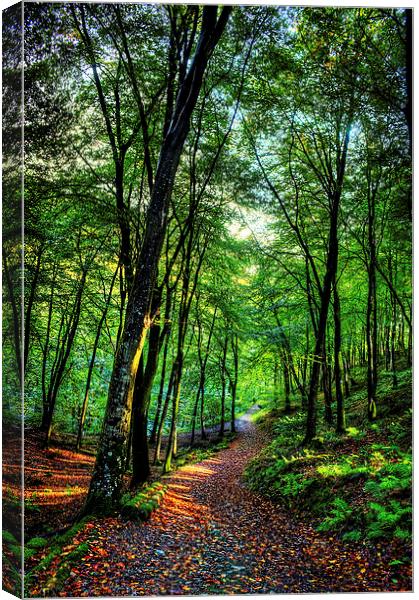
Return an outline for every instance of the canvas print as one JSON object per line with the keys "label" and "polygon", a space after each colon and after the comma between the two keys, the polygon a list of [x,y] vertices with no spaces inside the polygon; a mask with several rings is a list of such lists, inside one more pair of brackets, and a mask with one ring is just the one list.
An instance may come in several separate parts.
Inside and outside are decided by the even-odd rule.
{"label": "canvas print", "polygon": [[3,589],[19,597],[110,597],[412,591],[412,8],[91,2],[27,2],[13,4],[3,12]]}

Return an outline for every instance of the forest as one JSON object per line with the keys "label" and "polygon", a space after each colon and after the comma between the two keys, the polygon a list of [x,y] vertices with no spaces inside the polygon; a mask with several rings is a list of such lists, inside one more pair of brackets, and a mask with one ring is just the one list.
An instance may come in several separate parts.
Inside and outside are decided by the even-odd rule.
{"label": "forest", "polygon": [[109,596],[412,591],[412,10],[408,8],[340,8],[328,7],[28,2],[3,11],[3,589],[24,596]]}

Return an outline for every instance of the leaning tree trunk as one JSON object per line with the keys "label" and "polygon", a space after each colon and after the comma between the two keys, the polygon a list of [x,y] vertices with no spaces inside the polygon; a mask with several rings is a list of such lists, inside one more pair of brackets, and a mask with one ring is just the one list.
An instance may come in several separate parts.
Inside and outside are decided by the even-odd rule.
{"label": "leaning tree trunk", "polygon": [[198,98],[209,59],[227,23],[232,7],[224,7],[217,20],[217,6],[204,6],[201,30],[194,57],[180,87],[172,117],[161,150],[148,212],[142,248],[138,258],[136,274],[127,305],[125,324],[116,355],[109,388],[108,399],[100,443],[88,494],[83,513],[108,513],[119,506],[130,425],[135,377],[145,338],[146,330],[150,322],[150,307],[157,274],[157,268],[167,227],[168,209],[180,157],[190,126],[190,119]]}
{"label": "leaning tree trunk", "polygon": [[[133,474],[130,487],[134,487],[146,481],[150,475],[149,454],[147,423],[148,421],[148,412],[151,396],[152,387],[158,366],[159,356],[165,338],[169,330],[166,322],[162,333],[159,318],[162,289],[158,289],[154,294],[152,312],[154,316],[154,322],[150,330],[147,359],[143,376],[138,377],[138,372],[135,383],[133,406],[132,445],[132,456]],[[166,303],[165,320],[170,317],[171,300],[169,296]]]}

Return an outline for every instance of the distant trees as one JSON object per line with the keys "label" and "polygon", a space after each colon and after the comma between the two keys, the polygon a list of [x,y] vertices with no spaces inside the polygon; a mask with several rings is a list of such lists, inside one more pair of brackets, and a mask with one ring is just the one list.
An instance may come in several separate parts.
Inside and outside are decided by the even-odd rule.
{"label": "distant trees", "polygon": [[[246,121],[245,137],[258,165],[262,182],[272,201],[269,207],[278,220],[278,234],[290,241],[286,252],[276,243],[263,250],[268,260],[273,260],[287,280],[293,280],[307,301],[307,315],[311,323],[313,349],[309,357],[311,368],[307,396],[307,419],[306,444],[316,436],[316,400],[321,376],[327,421],[331,421],[331,384],[333,378],[337,404],[336,431],[344,432],[345,426],[342,380],[348,381],[349,359],[344,360],[344,374],[341,368],[342,342],[342,313],[339,289],[345,276],[339,269],[339,253],[344,252],[343,270],[357,252],[356,218],[361,226],[367,278],[365,329],[368,393],[367,414],[373,420],[377,411],[375,394],[378,370],[378,296],[377,292],[378,246],[390,233],[384,212],[377,221],[377,203],[386,196],[385,188],[391,183],[391,168],[398,160],[394,154],[388,164],[387,144],[397,148],[402,162],[408,146],[408,134],[397,107],[408,105],[409,84],[408,64],[403,65],[407,76],[405,80],[393,71],[390,95],[384,90],[390,76],[388,68],[370,72],[384,46],[391,56],[388,65],[403,64],[406,38],[400,33],[404,19],[402,12],[363,10],[339,11],[327,9],[302,11],[297,13],[295,33],[289,33],[290,40],[286,49],[278,49],[274,61],[283,61],[284,69],[276,71],[267,51],[266,60],[258,63],[260,85],[256,94],[249,102],[249,115]],[[281,358],[284,365],[284,394],[289,397],[289,358]],[[381,119],[387,119],[384,140],[377,125]],[[402,186],[407,191],[410,177],[407,171]],[[363,212],[359,212],[355,198],[359,198]],[[383,278],[389,285],[389,280],[383,270]],[[285,259],[288,252],[296,259]],[[350,230],[356,237],[347,238]],[[379,40],[379,29],[385,39]],[[404,310],[407,325],[410,318]],[[268,105],[270,118],[265,118]],[[329,310],[330,304],[333,308],[332,319]],[[390,51],[389,40],[395,44]],[[399,36],[393,26],[399,27]]]}

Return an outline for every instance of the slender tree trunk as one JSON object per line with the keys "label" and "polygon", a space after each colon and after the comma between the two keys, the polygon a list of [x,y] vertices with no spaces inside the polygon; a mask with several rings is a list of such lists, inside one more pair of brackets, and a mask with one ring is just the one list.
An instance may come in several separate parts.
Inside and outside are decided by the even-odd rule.
{"label": "slender tree trunk", "polygon": [[220,363],[220,377],[222,389],[221,398],[221,407],[220,426],[218,436],[221,440],[224,436],[225,424],[225,409],[226,387],[226,364],[228,341],[227,336],[224,341],[221,360]]}
{"label": "slender tree trunk", "polygon": [[236,401],[238,380],[239,362],[238,335],[236,333],[233,339],[232,344],[233,354],[234,368],[233,379],[231,382],[231,392],[232,396],[231,403],[231,432],[236,433],[235,414]]}
{"label": "slender tree trunk", "polygon": [[190,445],[193,446],[195,438],[196,418],[197,420],[198,409],[200,398],[201,400],[201,412],[202,414],[204,392],[205,388],[205,379],[206,367],[208,359],[211,342],[215,324],[217,312],[217,306],[215,308],[209,331],[204,357],[202,357],[201,350],[202,327],[200,317],[197,318],[198,326],[198,358],[200,366],[200,373],[198,389],[196,397],[192,421],[192,428]]}
{"label": "slender tree trunk", "polygon": [[328,249],[326,265],[326,272],[324,278],[322,290],[317,332],[316,341],[313,356],[313,364],[310,381],[310,385],[307,406],[307,418],[305,444],[309,443],[316,436],[317,422],[317,395],[320,370],[321,365],[324,360],[324,348],[328,314],[332,285],[336,276],[338,260],[338,220],[340,201],[342,191],[346,160],[347,150],[349,142],[350,128],[350,123],[346,130],[343,148],[339,166],[339,170],[337,178],[337,188],[330,199],[331,210]]}
{"label": "slender tree trunk", "polygon": [[88,268],[84,267],[75,298],[67,329],[61,343],[60,352],[55,366],[52,370],[47,399],[48,407],[44,424],[45,435],[44,446],[48,448],[52,432],[53,418],[57,398],[60,387],[65,376],[68,360],[70,356],[78,326],[80,315],[82,299],[87,276]]}
{"label": "slender tree trunk", "polygon": [[344,382],[345,398],[349,397],[350,393],[350,383],[349,366],[347,357],[343,354],[342,355],[342,360],[344,375]]}
{"label": "slender tree trunk", "polygon": [[157,436],[155,452],[153,464],[157,464],[160,460],[161,447],[163,434],[164,425],[166,418],[169,406],[172,393],[175,374],[175,363],[172,366],[169,382],[162,413],[158,429]]}
{"label": "slender tree trunk", "polygon": [[377,414],[376,401],[377,369],[377,331],[375,277],[373,271],[369,271],[369,287],[367,307],[367,352],[368,356],[367,367],[367,382],[368,404],[368,419],[372,421],[376,418]]}
{"label": "slender tree trunk", "polygon": [[396,355],[396,338],[397,316],[397,306],[395,301],[393,299],[392,304],[392,314],[391,337],[391,368],[392,372],[393,388],[397,388],[398,383],[397,378]]}
{"label": "slender tree trunk", "polygon": [[283,352],[283,379],[284,383],[285,403],[285,411],[288,415],[291,411],[290,394],[290,379],[289,372],[288,359],[285,349]]}
{"label": "slender tree trunk", "polygon": [[376,260],[375,217],[375,191],[371,189],[371,184],[368,180],[368,251],[369,255],[368,270],[368,289],[366,330],[367,340],[367,368],[368,418],[371,422],[377,417],[376,397],[378,356],[377,349],[377,310],[376,287]]}
{"label": "slender tree trunk", "polygon": [[278,408],[279,402],[279,362],[276,354],[275,353],[274,364],[274,390],[273,394],[274,406]]}
{"label": "slender tree trunk", "polygon": [[183,358],[183,353],[177,356],[175,363],[175,373],[173,387],[172,410],[171,428],[170,429],[166,452],[165,460],[163,466],[163,473],[168,473],[171,469],[171,463],[174,456],[174,446],[175,442],[177,421],[180,401],[181,377]]}
{"label": "slender tree trunk", "polygon": [[412,366],[412,328],[409,328],[408,333],[407,355],[407,366],[410,367]]}
{"label": "slender tree trunk", "polygon": [[[324,396],[324,414],[325,420],[329,425],[333,425],[332,398],[329,373],[329,367],[328,363],[329,359],[329,356],[326,352],[326,342],[323,349],[323,359],[321,372],[322,378],[322,384]],[[328,327],[326,330],[326,336],[327,334]]]}
{"label": "slender tree trunk", "polygon": [[344,433],[346,429],[346,422],[344,400],[341,383],[341,368],[340,364],[341,358],[341,320],[340,301],[336,279],[335,279],[333,291],[334,297],[333,305],[334,311],[334,368],[336,392],[336,401],[337,405],[336,412],[336,429],[337,433]]}
{"label": "slender tree trunk", "polygon": [[105,321],[107,313],[112,296],[113,288],[119,267],[114,274],[110,287],[108,295],[105,301],[105,307],[98,325],[96,335],[93,346],[91,359],[89,365],[88,373],[85,390],[79,422],[76,444],[76,451],[80,450],[82,441],[83,432],[87,410],[90,387],[96,356],[98,346],[103,324]]}
{"label": "slender tree trunk", "polygon": [[169,333],[166,337],[164,345],[163,356],[162,369],[161,374],[159,391],[157,399],[156,413],[155,416],[149,442],[154,445],[156,442],[157,436],[157,432],[159,425],[162,407],[162,402],[164,390],[165,378],[166,372],[167,358],[169,343],[170,335]]}

